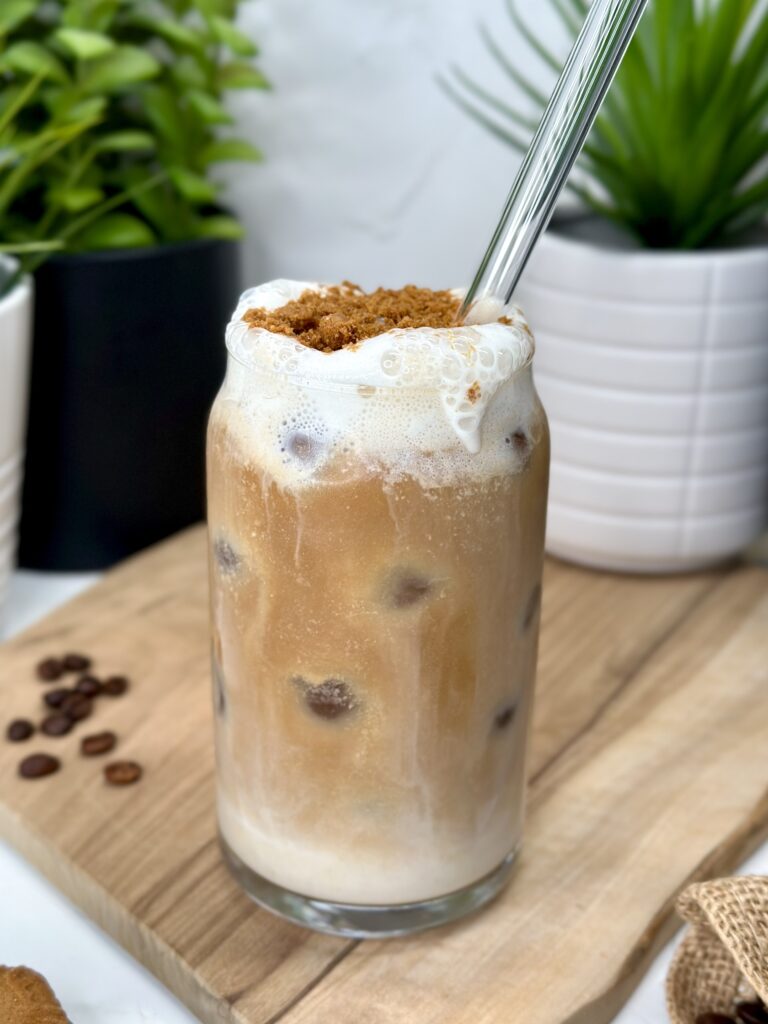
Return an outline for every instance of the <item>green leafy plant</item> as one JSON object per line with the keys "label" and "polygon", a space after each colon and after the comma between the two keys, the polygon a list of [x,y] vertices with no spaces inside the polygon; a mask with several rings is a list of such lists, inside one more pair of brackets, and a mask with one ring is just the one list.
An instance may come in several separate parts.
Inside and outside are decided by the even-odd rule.
{"label": "green leafy plant", "polygon": [[[570,186],[590,209],[626,228],[648,247],[691,249],[720,244],[765,217],[768,205],[768,11],[762,0],[652,0],[582,154],[579,174]],[[513,50],[508,54],[486,28],[481,26],[482,38],[490,56],[515,86],[515,100],[502,99],[457,68],[443,84],[457,103],[498,138],[524,152],[528,134],[534,132],[547,97],[520,69],[520,58]],[[510,18],[528,48],[554,75],[560,72],[562,57],[522,16],[514,0],[506,0]],[[548,0],[570,38],[575,39],[588,10],[587,0]],[[521,94],[529,100],[531,113],[520,109]]]}
{"label": "green leafy plant", "polygon": [[0,239],[3,250],[17,253],[24,269],[34,269],[50,251],[142,246],[205,237],[239,238],[241,225],[218,206],[220,187],[210,175],[218,162],[261,159],[258,149],[242,139],[220,134],[233,120],[221,102],[228,89],[266,88],[268,83],[251,61],[257,47],[232,24],[237,0],[3,0],[0,4]]}

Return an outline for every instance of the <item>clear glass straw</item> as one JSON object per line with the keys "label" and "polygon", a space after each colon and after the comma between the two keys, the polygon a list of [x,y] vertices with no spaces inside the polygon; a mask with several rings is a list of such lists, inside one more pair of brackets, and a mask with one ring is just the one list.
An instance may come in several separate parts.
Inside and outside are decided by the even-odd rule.
{"label": "clear glass straw", "polygon": [[530,147],[512,187],[500,220],[458,315],[459,322],[464,322],[473,305],[484,298],[495,297],[509,301],[537,240],[548,224],[560,193],[589,133],[605,96],[633,36],[648,0],[593,0],[583,27],[566,62]]}

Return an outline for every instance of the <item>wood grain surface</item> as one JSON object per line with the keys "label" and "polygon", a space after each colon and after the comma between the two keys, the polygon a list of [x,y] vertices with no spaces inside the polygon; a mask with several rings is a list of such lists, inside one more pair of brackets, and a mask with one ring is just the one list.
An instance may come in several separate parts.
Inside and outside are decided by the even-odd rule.
{"label": "wood grain surface", "polygon": [[[469,921],[406,940],[360,943],[312,934],[261,911],[239,890],[220,862],[215,836],[204,533],[196,527],[111,571],[98,585],[0,649],[3,718],[40,717],[43,685],[35,680],[33,666],[46,655],[81,649],[94,656],[96,672],[129,674],[132,692],[119,700],[101,699],[92,718],[68,736],[0,744],[0,831],[72,899],[170,987],[207,1024],[402,1024],[599,1024],[611,1020],[675,925],[671,909],[675,894],[690,880],[729,871],[768,834],[768,760],[760,754],[768,738],[768,574],[744,567],[677,578],[636,578],[594,573],[553,562],[547,566],[526,844],[511,885],[495,904]],[[108,727],[120,734],[117,756],[139,760],[147,770],[140,784],[120,790],[103,784],[100,760],[79,757],[79,737]],[[59,774],[32,782],[16,777],[18,759],[36,750],[59,754],[64,764]]]}

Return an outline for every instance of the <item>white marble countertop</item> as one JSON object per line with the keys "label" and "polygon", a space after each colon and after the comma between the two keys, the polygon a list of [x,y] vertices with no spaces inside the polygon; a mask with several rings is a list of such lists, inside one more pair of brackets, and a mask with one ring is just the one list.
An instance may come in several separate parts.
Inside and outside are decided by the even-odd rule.
{"label": "white marble countertop", "polygon": [[[197,1020],[148,972],[99,929],[6,844],[0,843],[0,890],[3,899],[0,914],[0,964],[26,964],[42,972],[48,978],[74,1024],[197,1024]],[[17,572],[13,578],[0,637],[6,638],[34,621],[99,578],[97,574],[72,575]],[[614,1024],[663,1024],[667,1020],[664,1003],[663,981],[672,951],[671,945],[659,956],[635,994],[616,1019]],[[750,873],[768,873],[768,843],[742,869]]]}

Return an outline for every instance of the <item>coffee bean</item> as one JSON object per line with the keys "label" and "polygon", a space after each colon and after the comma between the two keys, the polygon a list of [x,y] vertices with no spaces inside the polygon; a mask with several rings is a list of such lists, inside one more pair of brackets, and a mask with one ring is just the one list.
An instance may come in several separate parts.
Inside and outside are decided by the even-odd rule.
{"label": "coffee bean", "polygon": [[221,571],[226,574],[234,574],[239,569],[240,563],[240,557],[229,542],[222,538],[218,538],[213,545],[213,551],[215,559]]}
{"label": "coffee bean", "polygon": [[23,719],[17,719],[10,722],[7,728],[6,734],[7,738],[10,742],[21,742],[26,740],[34,734],[34,726],[29,720]]}
{"label": "coffee bean", "polygon": [[67,671],[85,672],[91,665],[91,659],[84,655],[76,653],[68,653],[63,659],[63,668]]}
{"label": "coffee bean", "polygon": [[712,1012],[706,1012],[697,1016],[696,1019],[695,1024],[737,1024],[731,1017],[724,1014]]}
{"label": "coffee bean", "polygon": [[83,738],[80,745],[80,751],[83,756],[95,756],[109,752],[114,749],[117,739],[115,733],[110,731],[106,731],[99,733],[90,735]]}
{"label": "coffee bean", "polygon": [[505,437],[505,443],[515,451],[521,457],[526,458],[530,455],[531,441],[523,430],[516,430]]}
{"label": "coffee bean", "polygon": [[418,602],[430,592],[431,588],[430,582],[422,578],[416,577],[410,577],[401,580],[399,584],[393,599],[395,606],[399,608],[408,607]]}
{"label": "coffee bean", "polygon": [[93,701],[88,697],[81,693],[73,692],[64,699],[60,711],[74,722],[82,720],[90,716],[93,708]]}
{"label": "coffee bean", "polygon": [[123,676],[110,676],[102,684],[102,693],[112,697],[120,696],[126,692],[129,686],[129,680]]}
{"label": "coffee bean", "polygon": [[42,732],[49,736],[56,737],[65,735],[70,732],[75,722],[67,714],[61,713],[57,713],[48,716],[43,720],[40,727]]}
{"label": "coffee bean", "polygon": [[309,710],[319,717],[324,719],[333,720],[354,710],[358,704],[353,691],[349,684],[342,680],[330,678],[317,685],[312,685],[299,676],[293,680],[303,691],[304,700]]}
{"label": "coffee bean", "polygon": [[129,761],[119,761],[111,763],[104,768],[104,772],[105,778],[108,784],[118,786],[130,785],[138,781],[142,775],[142,769],[140,765],[135,762]]}
{"label": "coffee bean", "polygon": [[61,762],[56,758],[50,755],[44,754],[32,754],[20,762],[18,770],[19,774],[24,778],[31,779],[43,777],[55,773],[61,767]]}
{"label": "coffee bean", "polygon": [[523,631],[527,631],[532,626],[540,607],[542,592],[541,584],[537,583],[534,587],[530,595],[523,615],[522,624]]}
{"label": "coffee bean", "polygon": [[92,698],[101,694],[103,688],[100,680],[92,675],[83,675],[77,682],[74,688],[76,692]]}
{"label": "coffee bean", "polygon": [[73,691],[67,688],[55,688],[44,693],[44,702],[50,707],[56,709],[60,708],[64,701],[71,695]]}
{"label": "coffee bean", "polygon": [[56,680],[60,678],[64,671],[64,667],[61,661],[55,658],[47,658],[40,662],[36,668],[36,672],[39,679],[48,682]]}
{"label": "coffee bean", "polygon": [[316,459],[320,451],[320,445],[318,440],[305,433],[300,431],[296,431],[289,434],[286,440],[284,450],[302,463],[311,463]]}
{"label": "coffee bean", "polygon": [[386,602],[394,608],[409,608],[423,600],[427,597],[432,589],[432,581],[422,572],[405,569],[396,569],[391,574],[385,585]]}
{"label": "coffee bean", "polygon": [[736,1013],[739,1021],[743,1022],[743,1024],[768,1024],[768,1012],[761,1002],[752,1001],[742,1002],[736,1004]]}
{"label": "coffee bean", "polygon": [[502,731],[506,729],[513,720],[516,713],[516,705],[509,705],[503,709],[495,716],[494,725],[497,730]]}

